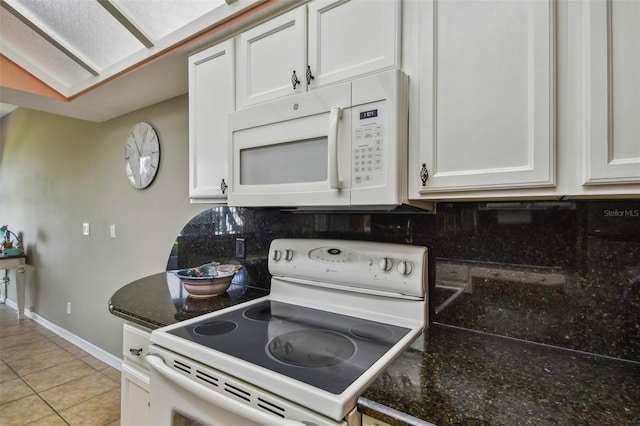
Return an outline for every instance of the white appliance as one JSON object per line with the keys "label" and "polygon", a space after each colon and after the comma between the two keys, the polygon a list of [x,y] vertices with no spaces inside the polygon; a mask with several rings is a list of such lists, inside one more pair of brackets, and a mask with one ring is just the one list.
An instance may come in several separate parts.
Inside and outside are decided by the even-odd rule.
{"label": "white appliance", "polygon": [[394,207],[406,202],[408,109],[408,77],[399,70],[392,70],[273,101],[229,114],[231,180],[228,197],[229,206],[282,206],[286,207],[323,206]]}
{"label": "white appliance", "polygon": [[269,270],[272,275],[270,295],[152,331],[149,354],[152,424],[158,426],[182,424],[196,425],[237,426],[253,425],[342,426],[361,425],[355,408],[357,398],[388,365],[421,334],[426,324],[427,306],[427,248],[419,246],[356,241],[302,239],[277,239],[272,242],[269,252]]}

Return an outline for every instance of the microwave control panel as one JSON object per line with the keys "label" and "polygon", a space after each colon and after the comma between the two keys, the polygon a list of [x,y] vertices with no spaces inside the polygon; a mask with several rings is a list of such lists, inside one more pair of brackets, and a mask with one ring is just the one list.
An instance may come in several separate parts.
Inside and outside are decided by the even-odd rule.
{"label": "microwave control panel", "polygon": [[383,102],[365,104],[352,110],[352,123],[353,127],[352,144],[352,180],[354,188],[362,187],[377,186],[385,182],[385,169],[385,131]]}

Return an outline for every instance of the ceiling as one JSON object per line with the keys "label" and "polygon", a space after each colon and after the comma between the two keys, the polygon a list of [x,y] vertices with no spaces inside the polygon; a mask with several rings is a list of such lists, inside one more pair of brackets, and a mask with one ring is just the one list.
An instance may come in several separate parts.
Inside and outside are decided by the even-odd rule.
{"label": "ceiling", "polygon": [[52,96],[12,87],[0,87],[1,111],[16,105],[94,121],[102,121],[188,92],[187,55],[233,30],[233,24],[223,31],[215,31],[225,22],[266,0],[0,0],[0,53],[32,76],[63,96]]}

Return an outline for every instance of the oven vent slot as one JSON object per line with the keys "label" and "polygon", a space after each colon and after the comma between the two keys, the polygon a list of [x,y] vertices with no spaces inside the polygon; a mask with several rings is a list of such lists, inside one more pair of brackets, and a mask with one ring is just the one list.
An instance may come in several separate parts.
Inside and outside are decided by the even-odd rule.
{"label": "oven vent slot", "polygon": [[191,373],[191,366],[174,359],[174,368],[182,371],[190,375]]}
{"label": "oven vent slot", "polygon": [[212,386],[217,387],[219,386],[218,383],[219,382],[218,378],[212,376],[202,371],[196,369],[196,372],[195,377],[200,380]]}
{"label": "oven vent slot", "polygon": [[225,386],[224,390],[229,393],[247,402],[251,402],[251,394],[248,392],[244,390],[225,382]]}
{"label": "oven vent slot", "polygon": [[267,401],[262,398],[258,397],[258,407],[271,413],[281,417],[284,418],[285,416],[285,409],[271,402]]}

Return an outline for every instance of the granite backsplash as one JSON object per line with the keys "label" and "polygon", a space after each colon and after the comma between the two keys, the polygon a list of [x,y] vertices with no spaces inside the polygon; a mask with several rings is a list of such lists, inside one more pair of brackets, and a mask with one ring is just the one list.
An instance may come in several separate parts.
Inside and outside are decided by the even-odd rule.
{"label": "granite backsplash", "polygon": [[[246,269],[236,280],[255,286],[268,288],[270,279],[266,258],[269,245],[274,238],[321,238],[354,239],[424,245],[429,248],[430,268],[429,274],[430,320],[438,323],[608,356],[640,362],[640,200],[603,201],[438,203],[436,212],[352,213],[301,213],[272,209],[214,207],[194,217],[181,231],[171,252],[167,269],[177,269],[214,261],[242,263]],[[245,259],[236,259],[236,239],[244,239],[247,255]]]}

